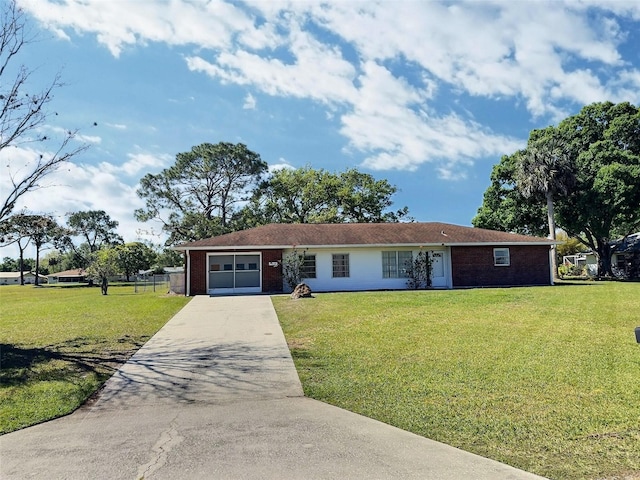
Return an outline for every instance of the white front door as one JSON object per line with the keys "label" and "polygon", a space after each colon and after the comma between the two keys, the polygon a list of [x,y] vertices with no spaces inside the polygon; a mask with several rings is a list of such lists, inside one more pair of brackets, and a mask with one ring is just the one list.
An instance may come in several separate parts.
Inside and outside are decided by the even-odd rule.
{"label": "white front door", "polygon": [[430,255],[432,263],[432,286],[437,288],[438,287],[447,287],[447,283],[445,273],[445,251],[431,251]]}

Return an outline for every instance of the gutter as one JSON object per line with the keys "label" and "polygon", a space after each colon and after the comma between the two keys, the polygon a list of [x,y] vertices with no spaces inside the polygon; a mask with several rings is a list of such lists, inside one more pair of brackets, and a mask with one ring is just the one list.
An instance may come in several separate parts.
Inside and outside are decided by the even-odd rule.
{"label": "gutter", "polygon": [[406,243],[356,244],[315,244],[304,245],[300,244],[274,245],[239,245],[217,246],[174,247],[174,250],[181,251],[213,251],[220,250],[227,251],[264,250],[281,249],[285,250],[294,248],[303,249],[334,248],[388,248],[411,247],[420,248],[470,246],[539,246],[543,245],[548,246],[565,243],[560,241],[546,240],[539,241],[529,242],[466,242],[418,243]]}

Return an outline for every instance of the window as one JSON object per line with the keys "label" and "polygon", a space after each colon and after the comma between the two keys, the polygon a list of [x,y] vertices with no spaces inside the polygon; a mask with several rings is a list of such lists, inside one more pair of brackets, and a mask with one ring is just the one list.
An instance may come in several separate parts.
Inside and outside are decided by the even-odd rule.
{"label": "window", "polygon": [[349,277],[349,254],[333,254],[332,259],[332,268],[333,274],[331,275],[335,278],[340,278]]}
{"label": "window", "polygon": [[493,248],[494,258],[494,266],[510,266],[510,256],[508,248]]}
{"label": "window", "polygon": [[407,269],[408,263],[412,261],[412,251],[382,251],[382,264],[383,278],[403,278],[407,277]]}
{"label": "window", "polygon": [[617,254],[616,265],[617,268],[623,270],[627,269],[626,268],[625,255],[623,254]]}
{"label": "window", "polygon": [[303,278],[316,278],[316,257],[315,253],[310,255],[304,255],[303,258],[302,273],[303,271]]}

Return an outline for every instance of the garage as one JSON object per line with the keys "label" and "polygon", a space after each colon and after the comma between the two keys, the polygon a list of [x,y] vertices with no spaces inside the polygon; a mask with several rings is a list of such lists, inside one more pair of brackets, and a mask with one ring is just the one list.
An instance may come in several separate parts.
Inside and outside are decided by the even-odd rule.
{"label": "garage", "polygon": [[256,293],[261,292],[261,254],[258,252],[244,252],[240,253],[213,253],[208,255],[207,260],[208,269],[207,288],[209,294],[234,293]]}

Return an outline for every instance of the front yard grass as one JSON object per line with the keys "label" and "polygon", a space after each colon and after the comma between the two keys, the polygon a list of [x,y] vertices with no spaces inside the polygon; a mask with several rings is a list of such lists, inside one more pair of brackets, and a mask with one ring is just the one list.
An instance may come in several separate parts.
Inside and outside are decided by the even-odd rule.
{"label": "front yard grass", "polygon": [[273,299],[305,391],[308,396],[422,435],[553,479],[640,479],[640,346],[635,342],[634,328],[640,325],[640,284],[612,282],[537,288],[529,288],[317,294],[316,298],[293,301],[284,295]]}
{"label": "front yard grass", "polygon": [[138,349],[181,308],[189,299],[182,296],[167,296],[151,292],[134,294],[134,287],[109,287],[109,295],[103,296],[98,288],[60,288],[24,286],[1,286],[0,294],[0,434],[9,432],[70,413],[78,407],[112,375],[116,369]]}

